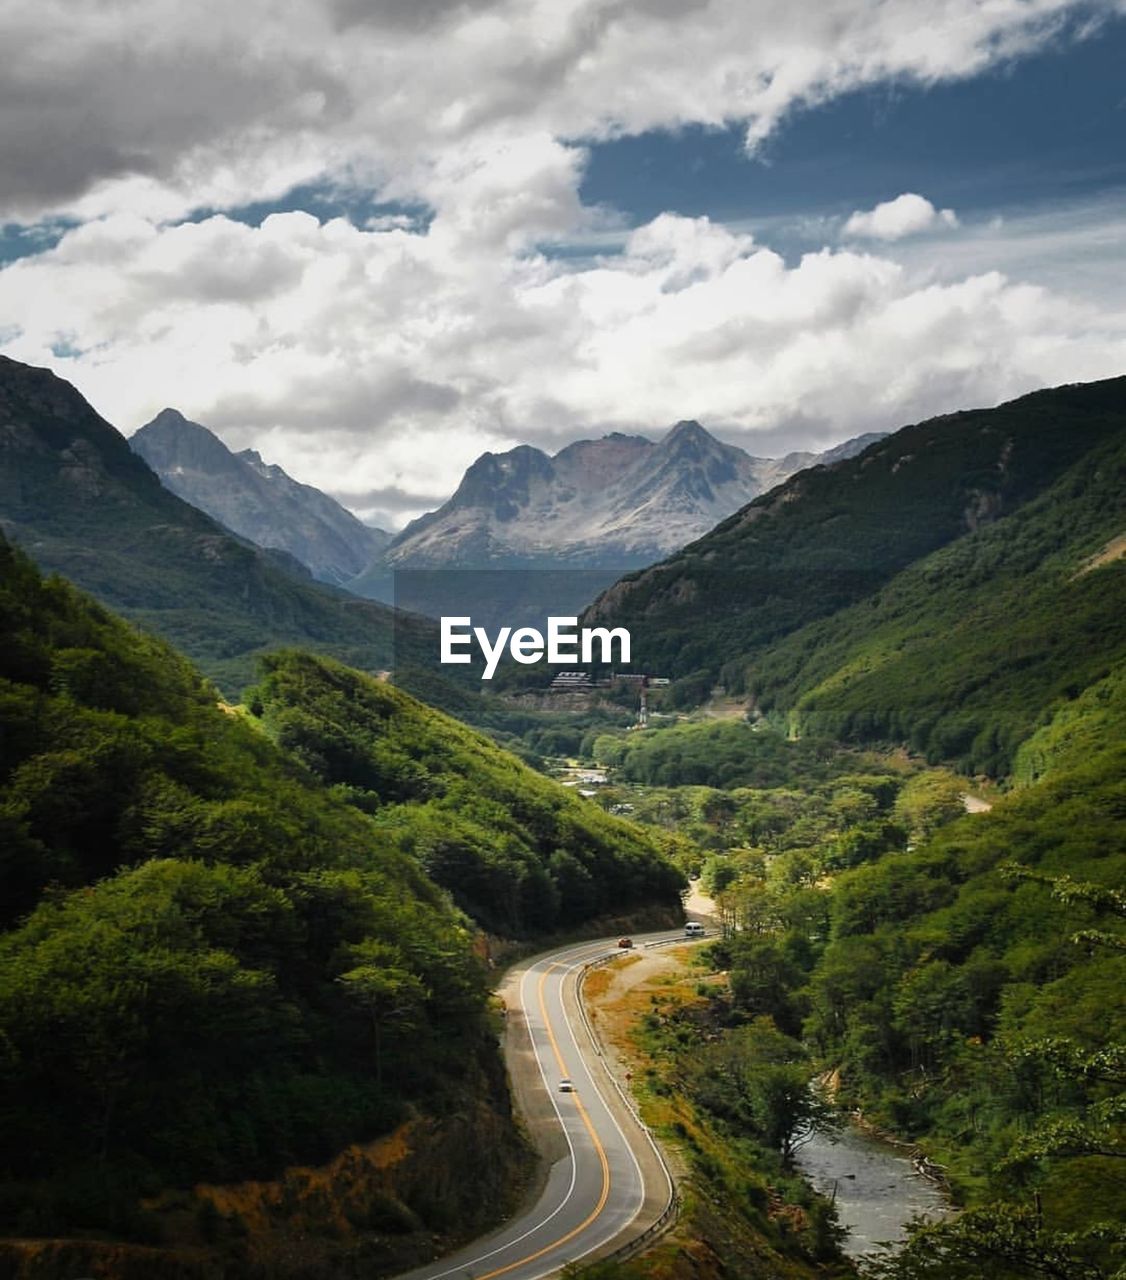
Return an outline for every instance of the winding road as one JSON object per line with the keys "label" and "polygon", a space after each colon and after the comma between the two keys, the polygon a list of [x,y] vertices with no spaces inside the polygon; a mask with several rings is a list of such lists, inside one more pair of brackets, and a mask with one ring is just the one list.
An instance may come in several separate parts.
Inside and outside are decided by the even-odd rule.
{"label": "winding road", "polygon": [[[500,991],[507,1008],[505,1054],[518,1108],[544,1159],[547,1174],[534,1203],[496,1232],[451,1255],[406,1273],[402,1280],[538,1280],[558,1273],[566,1263],[602,1255],[640,1236],[662,1216],[674,1195],[671,1178],[652,1140],[608,1072],[579,1004],[578,982],[587,964],[618,952],[614,939],[569,946],[528,960],[509,973]],[[637,945],[683,939],[683,931],[646,935]],[[573,1093],[559,1090],[563,1078],[573,1081]]]}

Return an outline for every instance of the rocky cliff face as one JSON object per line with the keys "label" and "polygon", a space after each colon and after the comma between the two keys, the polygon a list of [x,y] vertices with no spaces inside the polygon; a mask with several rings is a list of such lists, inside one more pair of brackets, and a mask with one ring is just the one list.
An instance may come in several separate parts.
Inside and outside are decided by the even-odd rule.
{"label": "rocky cliff face", "polygon": [[132,436],[130,445],[149,464],[171,491],[214,517],[231,530],[262,547],[286,551],[307,567],[317,579],[339,585],[361,572],[390,540],[388,533],[368,527],[323,492],[293,480],[280,466],[268,464],[253,449],[234,454],[207,428],[190,421],[174,409],[166,409]]}

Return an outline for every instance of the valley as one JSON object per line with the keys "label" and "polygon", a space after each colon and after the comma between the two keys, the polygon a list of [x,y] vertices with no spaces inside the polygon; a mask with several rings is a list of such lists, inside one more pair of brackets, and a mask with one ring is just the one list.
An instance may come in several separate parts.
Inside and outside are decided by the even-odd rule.
{"label": "valley", "polygon": [[1126,0],[295,0],[202,4],[0,0],[0,1090],[0,1280],[1126,1280],[1126,96]]}
{"label": "valley", "polygon": [[[713,892],[721,938],[702,949],[700,966],[672,993],[655,976],[648,998],[634,1002],[617,1035],[641,1064],[634,1086],[649,1122],[686,1160],[685,1185],[711,1203],[744,1203],[743,1174],[726,1164],[747,1148],[756,1171],[773,1169],[772,1188],[800,1169],[831,1194],[832,1180],[866,1163],[867,1153],[833,1145],[832,1129],[791,1156],[777,1121],[801,1095],[782,1091],[782,1063],[800,1090],[816,1072],[833,1075],[833,1104],[913,1146],[949,1185],[959,1216],[918,1230],[901,1253],[881,1257],[865,1271],[887,1277],[975,1275],[985,1256],[996,1274],[1024,1278],[1030,1259],[1050,1258],[1063,1276],[1112,1275],[1119,1189],[1121,1078],[1121,805],[1123,734],[1120,683],[1114,684],[1064,718],[1075,735],[1032,782],[1017,784],[967,812],[964,778],[917,758],[780,738],[763,729],[733,737],[724,723],[656,729],[611,765],[622,738],[601,734],[594,750],[609,776],[591,801],[664,831],[669,853]],[[701,1263],[720,1235],[719,1223],[691,1216],[677,1230],[680,1250],[660,1246],[646,1266],[605,1267],[603,1276],[681,1275],[685,1249]],[[696,1125],[718,1126],[721,1134],[705,1145]],[[686,735],[694,751],[677,753],[672,744]],[[710,750],[691,740],[712,737]]]}
{"label": "valley", "polygon": [[[0,1117],[13,1140],[0,1187],[1,1256],[14,1267],[164,1265],[198,1276],[441,1275],[457,1264],[537,1276],[579,1259],[599,1279],[854,1275],[831,1203],[803,1180],[802,1148],[813,1139],[826,1169],[849,1113],[911,1145],[946,1178],[957,1215],[909,1228],[906,1245],[863,1266],[885,1280],[976,1280],[984,1258],[995,1280],[1026,1280],[1030,1258],[1064,1280],[1103,1280],[1118,1266],[1121,1117],[1126,564],[1115,552],[1126,515],[1124,381],[1049,390],[1004,406],[916,425],[785,481],[673,556],[616,582],[581,619],[604,630],[628,626],[646,682],[592,679],[551,692],[551,666],[525,676],[501,660],[489,694],[433,670],[439,630],[314,581],[297,563],[244,541],[172,494],[66,383],[8,361],[0,366],[6,437],[0,563],[4,932],[0,945]],[[587,977],[593,1019],[609,1019],[639,1113],[671,1154],[684,1207],[675,1229],[638,1257],[601,1257],[664,1213],[656,1179],[637,1179],[611,1082],[587,1076],[572,965],[679,927],[688,885],[710,894],[716,930],[669,969],[610,991],[606,969]],[[512,963],[552,993],[498,1005],[492,990]],[[534,1083],[501,1055],[530,1026]],[[484,1185],[464,1160],[482,1142],[497,1154]],[[152,631],[187,639],[204,675]]]}

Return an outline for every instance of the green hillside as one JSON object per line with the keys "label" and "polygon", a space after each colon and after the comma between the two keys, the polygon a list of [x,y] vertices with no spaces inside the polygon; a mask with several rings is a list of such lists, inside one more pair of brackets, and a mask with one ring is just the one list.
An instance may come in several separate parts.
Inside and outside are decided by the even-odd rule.
{"label": "green hillside", "polygon": [[[768,1017],[804,1041],[839,1084],[840,1100],[899,1137],[914,1140],[942,1167],[966,1213],[941,1229],[929,1229],[885,1271],[897,1280],[966,1280],[986,1274],[1007,1280],[1047,1274],[1069,1280],[1112,1276],[1126,1241],[1121,1225],[1126,1010],[1120,997],[1126,977],[1126,817],[1122,786],[1126,763],[1126,668],[1119,668],[1062,709],[1024,744],[1017,760],[1025,784],[995,802],[991,812],[959,816],[960,806],[937,804],[950,778],[929,771],[878,789],[900,793],[888,815],[912,828],[914,842],[848,841],[816,817],[860,814],[859,778],[836,784],[828,809],[814,792],[785,809],[782,793],[731,792],[726,811],[711,792],[710,809],[757,846],[712,856],[704,876],[719,895],[725,918],[742,920],[741,930],[715,946],[713,962],[730,975],[730,1024]],[[868,829],[881,794],[869,788]],[[926,823],[909,822],[921,801],[928,807]]]}
{"label": "green hillside", "polygon": [[[354,1212],[403,1234],[429,1226],[456,1231],[491,1220],[505,1202],[521,1159],[486,1011],[488,985],[470,922],[427,873],[429,866],[455,896],[492,911],[476,892],[483,877],[499,902],[489,922],[501,928],[524,906],[526,929],[575,922],[611,904],[676,903],[680,878],[661,862],[648,838],[591,810],[483,739],[410,698],[331,663],[291,654],[272,661],[260,692],[262,714],[283,745],[278,747],[252,716],[217,707],[213,690],[170,648],[119,620],[59,579],[44,579],[23,555],[0,540],[0,876],[4,931],[0,939],[0,1121],[5,1137],[0,1183],[0,1233],[23,1236],[95,1232],[160,1243],[162,1224],[139,1201],[169,1186],[276,1175],[288,1163],[317,1161],[420,1115],[437,1135],[449,1122],[463,1147],[489,1142],[494,1167],[435,1198],[422,1180],[407,1203],[375,1202]],[[348,700],[352,738],[333,739],[332,711]],[[326,788],[317,773],[346,774],[346,784]]]}
{"label": "green hillside", "polygon": [[893,1269],[897,1277],[977,1276],[986,1258],[992,1275],[1110,1276],[1126,1242],[1121,1226],[1126,1020],[1121,995],[1126,979],[1125,815],[1121,784],[1126,767],[1126,689],[1120,673],[1040,733],[1045,743],[1076,734],[1080,720],[1087,721],[1083,752],[1058,751],[1040,781],[1000,801],[991,813],[959,819],[911,854],[890,856],[840,877],[832,893],[830,939],[809,971],[801,1001],[808,1011],[806,1034],[825,1059],[840,1065],[850,1096],[864,1100],[873,1117],[903,1135],[922,1138],[973,1210],[946,1232],[924,1234]]}
{"label": "green hillside", "polygon": [[659,565],[624,578],[599,599],[587,616],[631,628],[636,666],[681,679],[683,697],[701,698],[721,672],[738,684],[748,659],[805,625],[872,597],[900,571],[940,548],[1015,511],[1047,489],[1094,448],[1126,431],[1126,378],[1037,392],[994,409],[952,414],[903,429],[842,464],[805,471],[750,504],[700,540]]}
{"label": "green hillside", "polygon": [[479,922],[496,933],[518,936],[572,926],[597,914],[622,913],[652,905],[676,911],[682,880],[644,833],[537,774],[477,732],[421,704],[398,689],[331,662],[296,652],[267,658],[265,680],[247,694],[251,705],[277,741],[340,795],[372,815],[381,835],[409,854]]}
{"label": "green hillside", "polygon": [[[807,1046],[814,1069],[832,1079],[839,1104],[900,1139],[917,1143],[946,1176],[963,1213],[942,1227],[922,1230],[909,1248],[877,1273],[889,1280],[1021,1280],[1046,1274],[1065,1280],[1109,1280],[1118,1273],[1126,1243],[1121,1221],[1126,1105],[1126,931],[1126,661],[1105,659],[1109,673],[1058,706],[1017,748],[1007,793],[991,787],[992,810],[965,814],[966,780],[948,770],[922,768],[899,752],[884,758],[811,739],[787,740],[765,728],[715,722],[598,739],[601,758],[620,762],[608,799],[631,801],[637,819],[674,828],[704,849],[703,882],[717,899],[725,936],[710,949],[713,966],[726,978],[714,1005],[713,1037],[720,1062],[734,1062],[741,1036],[770,1023]],[[703,1072],[711,1097],[743,1088],[736,1135],[763,1133],[769,1128],[750,1104],[754,1072]],[[700,1063],[699,1027],[680,1061],[684,1081]],[[717,783],[725,790],[673,784],[679,779]],[[962,652],[957,632],[950,637],[952,663]],[[686,1035],[688,1025],[674,1022],[669,1037]]]}
{"label": "green hillside", "polygon": [[373,671],[385,670],[420,645],[436,653],[428,625],[403,621],[394,636],[391,610],[317,583],[292,557],[252,547],[167,490],[117,430],[101,419],[72,386],[51,373],[0,356],[0,530],[23,547],[44,570],[61,572],[114,609],[168,639],[232,694],[254,677],[256,655],[282,644],[298,644]]}
{"label": "green hillside", "polygon": [[1093,450],[1045,492],[1013,513],[918,561],[864,601],[796,631],[748,659],[745,671],[727,670],[732,685],[744,684],[764,713],[784,713],[789,729],[852,741],[904,742],[928,758],[954,761],[963,771],[1003,775],[1012,770],[1016,748],[1039,724],[1126,658],[1126,561],[1099,555],[1126,527],[1126,428]]}
{"label": "green hillside", "polygon": [[[942,1168],[964,1213],[942,1226],[921,1229],[907,1249],[876,1272],[893,1280],[1025,1280],[1032,1275],[1101,1280],[1120,1274],[1126,1235],[1121,1224],[1126,1023],[1121,996],[1126,976],[1126,806],[1126,562],[1126,379],[1034,395],[990,413],[957,415],[899,433],[848,464],[799,476],[669,562],[618,586],[600,602],[602,616],[630,626],[647,667],[681,678],[668,702],[698,700],[719,677],[729,692],[747,694],[756,722],[704,722],[596,738],[594,752],[617,769],[611,799],[712,849],[703,870],[729,932],[713,949],[714,967],[728,975],[720,1041],[763,1018],[802,1040],[839,1091],[837,1100],[898,1137],[917,1142]],[[924,766],[919,757],[997,778],[990,812],[964,813],[965,776]],[[833,775],[859,747],[911,749],[855,762],[853,777]]]}

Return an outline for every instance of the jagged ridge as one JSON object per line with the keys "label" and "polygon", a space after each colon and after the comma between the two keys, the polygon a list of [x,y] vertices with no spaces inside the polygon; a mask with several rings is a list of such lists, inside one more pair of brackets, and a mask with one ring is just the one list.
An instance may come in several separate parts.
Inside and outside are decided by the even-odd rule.
{"label": "jagged ridge", "polygon": [[262,547],[279,549],[290,553],[322,581],[341,585],[361,572],[390,541],[390,534],[365,524],[319,489],[295,481],[279,465],[266,463],[254,449],[234,453],[207,428],[184,417],[178,410],[166,408],[131,437],[130,446],[147,462],[171,491],[218,520],[226,527]]}

